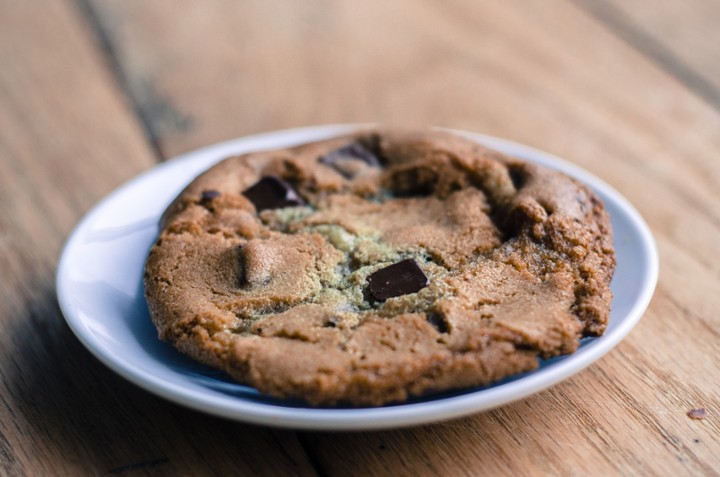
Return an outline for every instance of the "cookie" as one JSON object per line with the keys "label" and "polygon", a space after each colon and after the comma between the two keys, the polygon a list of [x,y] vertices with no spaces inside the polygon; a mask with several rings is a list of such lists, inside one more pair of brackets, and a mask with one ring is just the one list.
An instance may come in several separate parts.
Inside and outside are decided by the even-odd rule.
{"label": "cookie", "polygon": [[199,176],[179,195],[163,216],[160,235],[148,256],[145,275],[146,298],[160,337],[186,354],[274,397],[302,399],[313,405],[349,404],[374,406],[447,390],[483,385],[537,367],[538,359],[574,352],[581,337],[602,335],[607,325],[612,294],[609,287],[615,264],[609,218],[599,198],[583,184],[558,172],[495,152],[464,138],[441,132],[400,132],[379,130],[278,150],[230,157]]}

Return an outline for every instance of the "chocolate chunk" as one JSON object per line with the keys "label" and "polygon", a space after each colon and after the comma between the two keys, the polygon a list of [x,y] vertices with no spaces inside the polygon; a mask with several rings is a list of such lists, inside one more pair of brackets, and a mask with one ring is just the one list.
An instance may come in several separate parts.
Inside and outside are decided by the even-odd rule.
{"label": "chocolate chunk", "polygon": [[200,201],[202,204],[206,204],[210,202],[214,199],[220,196],[221,194],[219,191],[215,190],[203,190],[200,197]]}
{"label": "chocolate chunk", "polygon": [[373,167],[380,167],[380,162],[375,154],[360,143],[352,143],[331,152],[321,157],[320,162],[331,165],[341,159],[355,159],[360,160]]}
{"label": "chocolate chunk", "polygon": [[705,408],[698,408],[696,409],[692,409],[687,412],[688,417],[692,419],[701,420],[707,417],[708,414]]}
{"label": "chocolate chunk", "polygon": [[265,176],[252,186],[245,190],[243,194],[255,205],[257,212],[267,209],[306,205],[305,203],[289,183],[275,176]]}
{"label": "chocolate chunk", "polygon": [[415,293],[428,285],[429,281],[423,272],[413,259],[407,259],[376,271],[367,277],[368,286],[368,290],[372,296],[379,301],[383,301],[389,298],[411,293]]}
{"label": "chocolate chunk", "polygon": [[345,161],[359,160],[372,167],[380,167],[381,164],[377,156],[369,149],[359,143],[351,143],[320,157],[319,161],[324,164],[331,166],[345,177],[350,179],[354,174],[353,168]]}

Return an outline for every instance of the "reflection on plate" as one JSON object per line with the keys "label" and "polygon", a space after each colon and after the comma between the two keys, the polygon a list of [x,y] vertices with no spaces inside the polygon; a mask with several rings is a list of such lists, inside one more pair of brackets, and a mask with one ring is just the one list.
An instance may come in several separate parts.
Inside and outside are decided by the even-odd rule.
{"label": "reflection on plate", "polygon": [[582,169],[542,152],[507,141],[465,132],[456,132],[506,153],[562,171],[586,183],[596,191],[605,202],[613,223],[618,266],[612,284],[614,295],[610,324],[604,337],[584,339],[576,353],[543,361],[535,371],[514,376],[489,386],[414,399],[405,403],[375,408],[330,407],[312,408],[299,401],[281,400],[266,396],[252,388],[232,382],[221,373],[186,358],[169,345],[160,341],[150,320],[143,293],[142,277],[145,257],[157,234],[159,217],[178,192],[199,173],[226,156],[256,150],[277,148],[331,137],[349,132],[358,127],[353,125],[333,125],[268,133],[227,142],[189,153],[160,165],[132,180],[108,196],[83,219],[67,241],[57,272],[57,287],[59,303],[70,327],[85,346],[106,365],[135,384],[177,403],[220,416],[253,423],[296,428],[336,430],[389,428],[437,421],[474,413],[519,399],[546,388],[581,370],[615,346],[634,326],[648,305],[657,280],[658,266],[656,249],[648,228],[633,207],[613,189]]}

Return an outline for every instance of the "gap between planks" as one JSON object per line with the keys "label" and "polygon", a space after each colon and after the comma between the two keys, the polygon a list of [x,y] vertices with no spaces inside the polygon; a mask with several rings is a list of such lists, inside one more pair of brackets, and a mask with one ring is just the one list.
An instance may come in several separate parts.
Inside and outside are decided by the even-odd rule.
{"label": "gap between planks", "polygon": [[688,64],[679,56],[666,47],[663,43],[652,35],[645,32],[634,24],[632,19],[628,19],[616,6],[609,2],[600,2],[593,0],[570,0],[580,10],[606,28],[615,36],[622,40],[631,48],[637,51],[650,60],[661,69],[679,81],[689,90],[716,110],[720,112],[720,91],[699,72]]}
{"label": "gap between planks", "polygon": [[116,84],[117,88],[130,107],[139,124],[147,142],[153,153],[156,162],[163,162],[167,158],[163,152],[157,135],[153,127],[152,120],[145,113],[139,101],[131,91],[128,78],[124,72],[112,41],[102,24],[93,7],[88,0],[71,0],[70,4],[75,6],[81,18],[85,20],[89,30],[95,39],[95,43],[106,66]]}

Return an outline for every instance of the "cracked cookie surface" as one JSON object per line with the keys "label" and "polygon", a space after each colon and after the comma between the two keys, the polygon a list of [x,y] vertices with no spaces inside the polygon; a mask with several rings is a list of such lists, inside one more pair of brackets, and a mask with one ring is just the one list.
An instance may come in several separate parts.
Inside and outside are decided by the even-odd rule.
{"label": "cracked cookie surface", "polygon": [[[177,198],[164,215],[159,238],[147,258],[145,283],[148,305],[160,336],[191,357],[225,371],[236,379],[273,396],[299,398],[315,405],[380,405],[443,390],[481,385],[537,366],[538,358],[574,352],[581,337],[601,335],[608,322],[611,294],[609,287],[615,263],[609,219],[600,200],[585,186],[560,173],[495,152],[466,139],[440,132],[369,131],[288,149],[253,153],[224,160],[194,180]],[[408,259],[425,275],[411,291],[378,300],[368,289],[369,276]]]}

